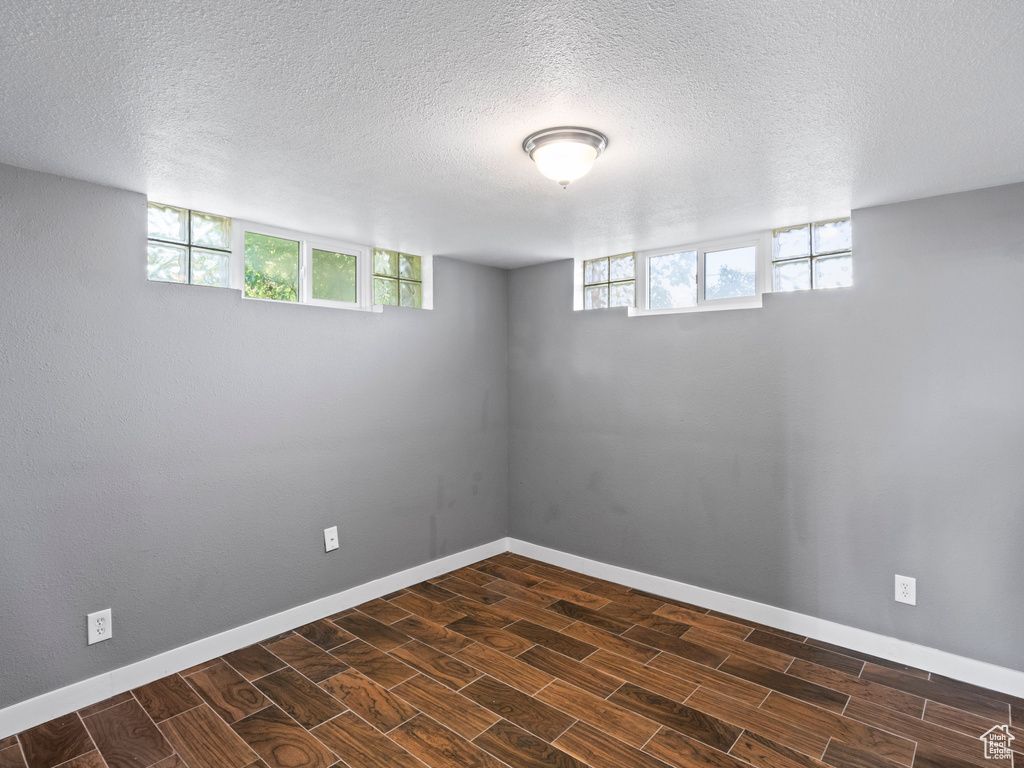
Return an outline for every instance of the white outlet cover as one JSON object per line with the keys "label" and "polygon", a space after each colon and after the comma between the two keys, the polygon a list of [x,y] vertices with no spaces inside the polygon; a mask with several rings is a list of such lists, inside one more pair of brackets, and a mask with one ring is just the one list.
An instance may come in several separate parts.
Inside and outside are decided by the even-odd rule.
{"label": "white outlet cover", "polygon": [[325,552],[330,552],[339,548],[338,533],[337,525],[324,529]]}
{"label": "white outlet cover", "polygon": [[87,621],[88,643],[89,645],[108,640],[112,637],[112,609],[105,609],[105,610],[93,613],[87,615]]}
{"label": "white outlet cover", "polygon": [[895,577],[895,601],[911,605],[916,605],[916,578],[910,577],[902,576],[897,574]]}

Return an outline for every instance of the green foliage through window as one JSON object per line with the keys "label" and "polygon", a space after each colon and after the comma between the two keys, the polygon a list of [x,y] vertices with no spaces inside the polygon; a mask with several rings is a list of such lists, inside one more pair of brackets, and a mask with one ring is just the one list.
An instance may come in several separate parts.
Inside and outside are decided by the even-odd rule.
{"label": "green foliage through window", "polygon": [[251,232],[246,232],[245,237],[245,297],[294,302],[299,301],[299,256],[300,242]]}

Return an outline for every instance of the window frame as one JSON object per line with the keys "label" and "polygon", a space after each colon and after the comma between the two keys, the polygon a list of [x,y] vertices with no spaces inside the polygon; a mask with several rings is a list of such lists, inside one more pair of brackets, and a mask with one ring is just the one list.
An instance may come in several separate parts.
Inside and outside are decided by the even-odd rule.
{"label": "window frame", "polygon": [[[372,303],[372,265],[370,261],[370,247],[273,226],[237,219],[232,219],[232,286],[240,290],[243,299],[283,305],[312,306],[359,311],[381,311],[383,307]],[[247,296],[245,289],[245,237],[247,233],[299,242],[298,301],[293,302]],[[356,256],[356,302],[345,302],[312,298],[312,253],[314,249]]]}
{"label": "window frame", "polygon": [[[756,308],[763,307],[763,294],[770,291],[771,287],[766,276],[765,257],[771,263],[771,231],[744,236],[699,242],[671,247],[637,251],[636,284],[637,306],[628,309],[628,316],[648,316]],[[650,293],[649,262],[651,258],[685,252],[697,252],[697,303],[689,307],[658,309],[650,309]],[[705,268],[706,254],[743,247],[754,247],[755,293],[749,296],[714,299],[704,299],[706,282]]]}
{"label": "window frame", "polygon": [[[766,255],[766,273],[767,285],[766,292],[785,294],[791,294],[812,293],[818,291],[828,291],[855,287],[853,282],[848,286],[821,287],[815,284],[815,264],[817,260],[846,256],[851,258],[851,278],[853,261],[852,226],[852,211],[850,214],[797,224],[772,228],[768,233],[769,237],[768,247]],[[847,250],[829,252],[818,254],[814,253],[813,238],[814,226],[840,222],[849,220],[851,231],[851,247]],[[774,241],[775,233],[781,230],[787,230],[804,227],[808,227],[808,255],[775,260],[774,255]],[[809,263],[809,278],[810,286],[805,289],[797,289],[788,291],[775,289],[774,280],[774,267],[778,264],[783,264],[802,260],[807,259]]]}
{"label": "window frame", "polygon": [[[184,248],[186,252],[185,281],[153,279],[147,275],[147,281],[167,284],[193,286],[208,288],[234,289],[234,218],[193,208],[147,199],[147,218],[150,204],[185,211],[186,215],[185,225],[186,236],[184,241],[169,240],[150,236],[147,223],[147,253],[150,244]],[[193,249],[227,255],[229,259],[228,285],[215,285],[193,282],[192,253]],[[228,220],[231,228],[231,246],[227,249],[193,243],[192,220],[194,214],[209,216]]]}

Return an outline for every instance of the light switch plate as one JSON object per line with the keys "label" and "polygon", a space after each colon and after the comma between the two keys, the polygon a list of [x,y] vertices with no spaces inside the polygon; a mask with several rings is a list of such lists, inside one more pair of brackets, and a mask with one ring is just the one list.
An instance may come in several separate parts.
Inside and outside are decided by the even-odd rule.
{"label": "light switch plate", "polygon": [[324,535],[325,551],[328,552],[335,550],[339,548],[338,534],[337,525],[324,529]]}

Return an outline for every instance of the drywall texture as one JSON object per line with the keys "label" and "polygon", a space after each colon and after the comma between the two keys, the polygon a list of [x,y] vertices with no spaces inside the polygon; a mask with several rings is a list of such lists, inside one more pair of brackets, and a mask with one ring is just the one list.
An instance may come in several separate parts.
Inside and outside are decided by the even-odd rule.
{"label": "drywall texture", "polygon": [[[627,319],[625,309],[573,313],[571,261],[525,268],[511,272],[509,356],[510,536],[1017,669],[1024,669],[1024,602],[1019,593],[1024,580],[1024,343],[1024,184],[862,210],[853,213],[855,287],[831,292],[768,295],[762,309]],[[918,606],[897,605],[893,599],[895,573],[917,577]]]}
{"label": "drywall texture", "polygon": [[[242,300],[237,291],[152,283],[145,278],[146,200],[142,195],[0,166],[0,383],[0,539],[0,707],[399,570],[504,536],[507,516],[506,272],[440,258],[435,261],[435,311],[390,309],[374,314]],[[112,607],[114,638],[91,648],[85,645],[85,614]],[[322,528],[339,525],[341,550],[324,554]]]}

